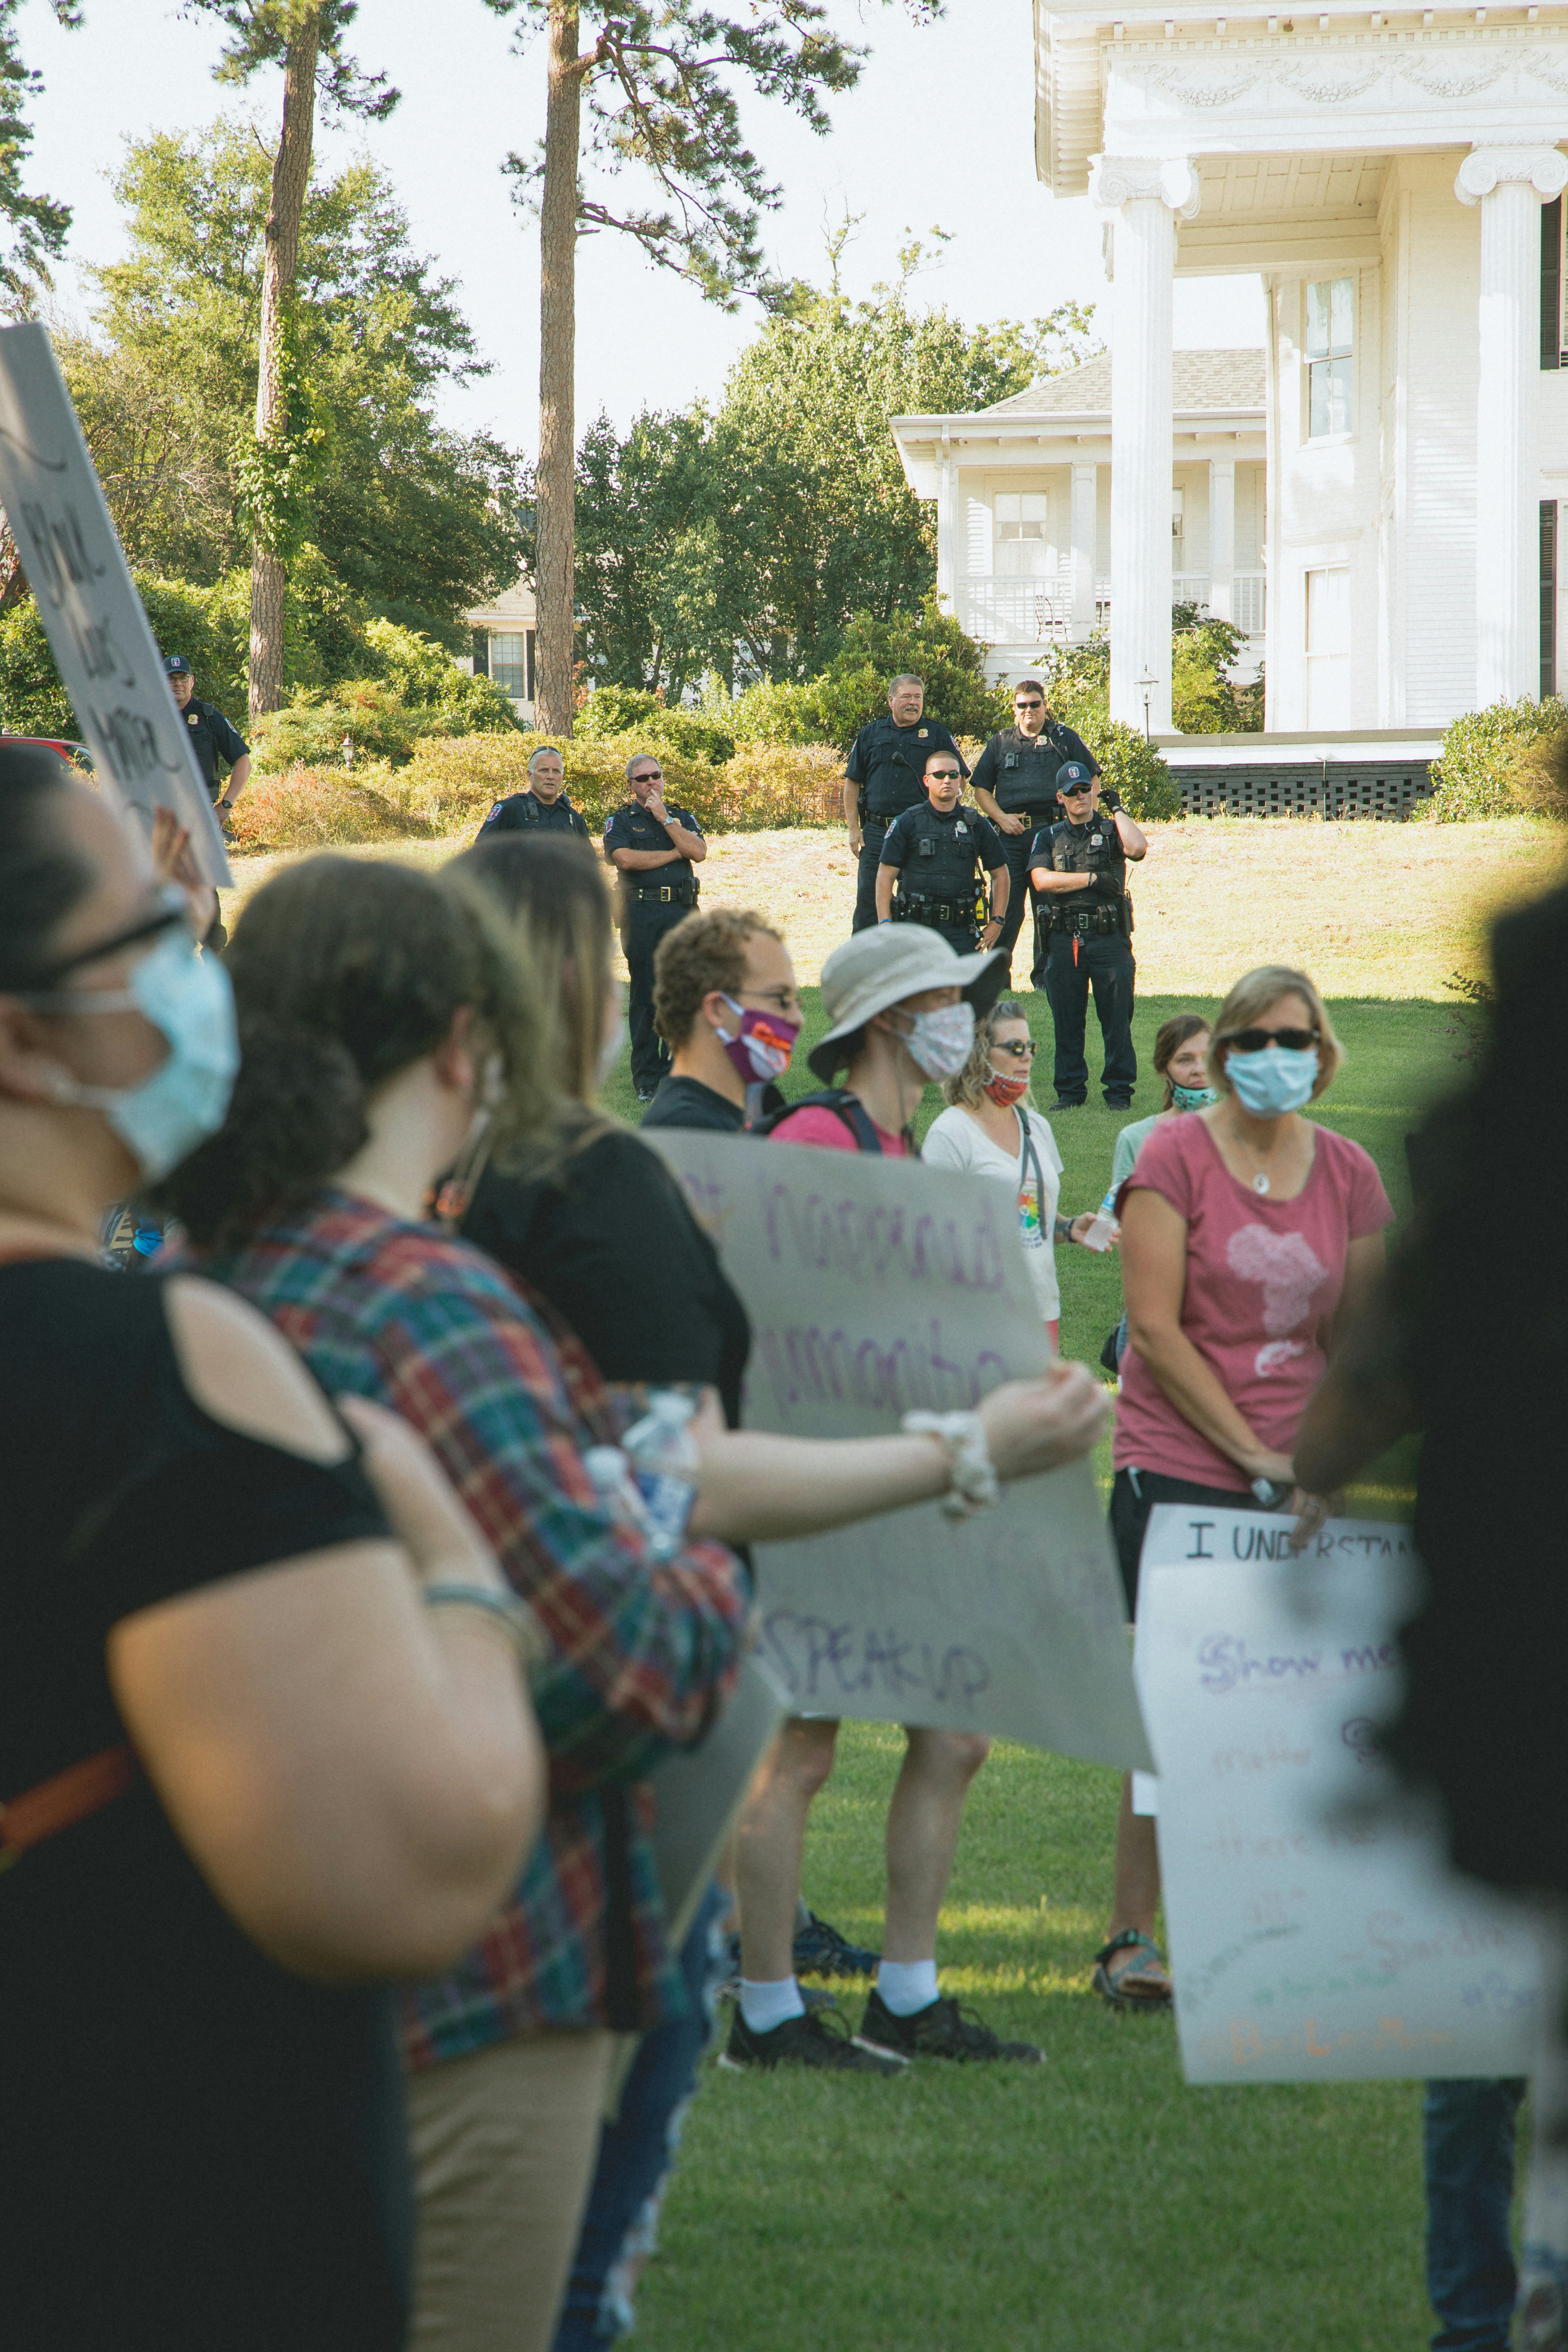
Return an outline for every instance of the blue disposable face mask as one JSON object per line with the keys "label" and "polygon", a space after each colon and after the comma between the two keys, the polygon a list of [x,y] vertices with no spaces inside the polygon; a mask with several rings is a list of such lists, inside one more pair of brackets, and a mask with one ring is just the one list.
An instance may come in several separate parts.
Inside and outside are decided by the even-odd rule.
{"label": "blue disposable face mask", "polygon": [[1178,1111],[1188,1112],[1198,1110],[1211,1106],[1218,1100],[1217,1090],[1209,1087],[1194,1088],[1172,1082],[1173,1105]]}
{"label": "blue disposable face mask", "polygon": [[170,1050],[159,1067],[134,1086],[122,1088],[94,1087],[59,1072],[52,1092],[57,1102],[99,1108],[136,1160],[144,1182],[154,1183],[222,1127],[240,1063],[231,984],[221,962],[199,953],[184,927],[170,931],[137,963],[124,990],[49,992],[47,1006],[77,1014],[138,1011],[163,1034]]}
{"label": "blue disposable face mask", "polygon": [[1310,1098],[1321,1066],[1317,1048],[1291,1049],[1273,1045],[1253,1052],[1230,1051],[1226,1063],[1226,1072],[1240,1106],[1254,1117],[1278,1117],[1300,1110]]}

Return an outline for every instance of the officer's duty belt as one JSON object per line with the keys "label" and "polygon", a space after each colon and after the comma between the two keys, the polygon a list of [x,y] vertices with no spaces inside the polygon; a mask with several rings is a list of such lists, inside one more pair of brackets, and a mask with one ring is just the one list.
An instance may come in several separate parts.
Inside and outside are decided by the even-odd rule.
{"label": "officer's duty belt", "polygon": [[674,886],[631,886],[628,894],[633,899],[643,902],[664,904],[677,904],[689,908],[695,907],[698,901],[698,886],[689,884]]}
{"label": "officer's duty belt", "polygon": [[1052,924],[1054,929],[1069,934],[1122,934],[1123,923],[1120,902],[1116,907],[1101,904],[1087,909],[1054,913]]}
{"label": "officer's duty belt", "polygon": [[895,901],[891,911],[893,919],[958,926],[964,925],[978,928],[973,900],[940,901],[933,898],[911,895],[900,895]]}

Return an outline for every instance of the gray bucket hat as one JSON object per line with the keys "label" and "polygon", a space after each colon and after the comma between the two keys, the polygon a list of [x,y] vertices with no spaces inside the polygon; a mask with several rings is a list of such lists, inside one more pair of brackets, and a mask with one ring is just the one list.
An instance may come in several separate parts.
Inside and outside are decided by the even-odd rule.
{"label": "gray bucket hat", "polygon": [[891,922],[863,930],[834,950],[823,963],[820,982],[823,1003],[831,1025],[826,1034],[808,1054],[808,1067],[825,1084],[829,1084],[844,1057],[838,1046],[879,1013],[928,989],[956,985],[981,1017],[1001,994],[1006,965],[1000,948],[963,957],[939,933],[912,922]]}

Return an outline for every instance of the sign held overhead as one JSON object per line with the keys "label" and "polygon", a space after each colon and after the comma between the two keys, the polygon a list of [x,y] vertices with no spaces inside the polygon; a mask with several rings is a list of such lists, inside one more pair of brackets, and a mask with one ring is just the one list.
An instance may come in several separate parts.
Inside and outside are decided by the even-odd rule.
{"label": "sign held overhead", "polygon": [[223,839],[47,333],[31,321],[0,330],[0,494],[55,659],[100,782],[139,810],[150,827],[158,807],[170,808],[187,830],[204,877],[216,885],[232,881]]}

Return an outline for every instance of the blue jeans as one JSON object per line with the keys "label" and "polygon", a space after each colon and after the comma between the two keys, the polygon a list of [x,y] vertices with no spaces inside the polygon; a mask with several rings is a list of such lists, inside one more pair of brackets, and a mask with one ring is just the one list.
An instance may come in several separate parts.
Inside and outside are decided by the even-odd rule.
{"label": "blue jeans", "polygon": [[1424,2113],[1424,2162],[1426,2200],[1426,2281],[1428,2299],[1442,2326],[1431,2340],[1433,2352],[1506,2352],[1518,2285],[1510,2230],[1518,2112],[1527,2085],[1521,2079],[1435,2079],[1426,2083]]}
{"label": "blue jeans", "polygon": [[696,2088],[698,2066],[715,2029],[715,1991],[730,1970],[721,1928],[730,1903],[716,1884],[703,1897],[679,1958],[689,2001],[689,2014],[644,2035],[626,2080],[616,2120],[602,2128],[598,2158],[552,2352],[599,2352],[632,2326],[631,2297],[642,2260],[652,2251],[653,2231],[687,2105]]}

